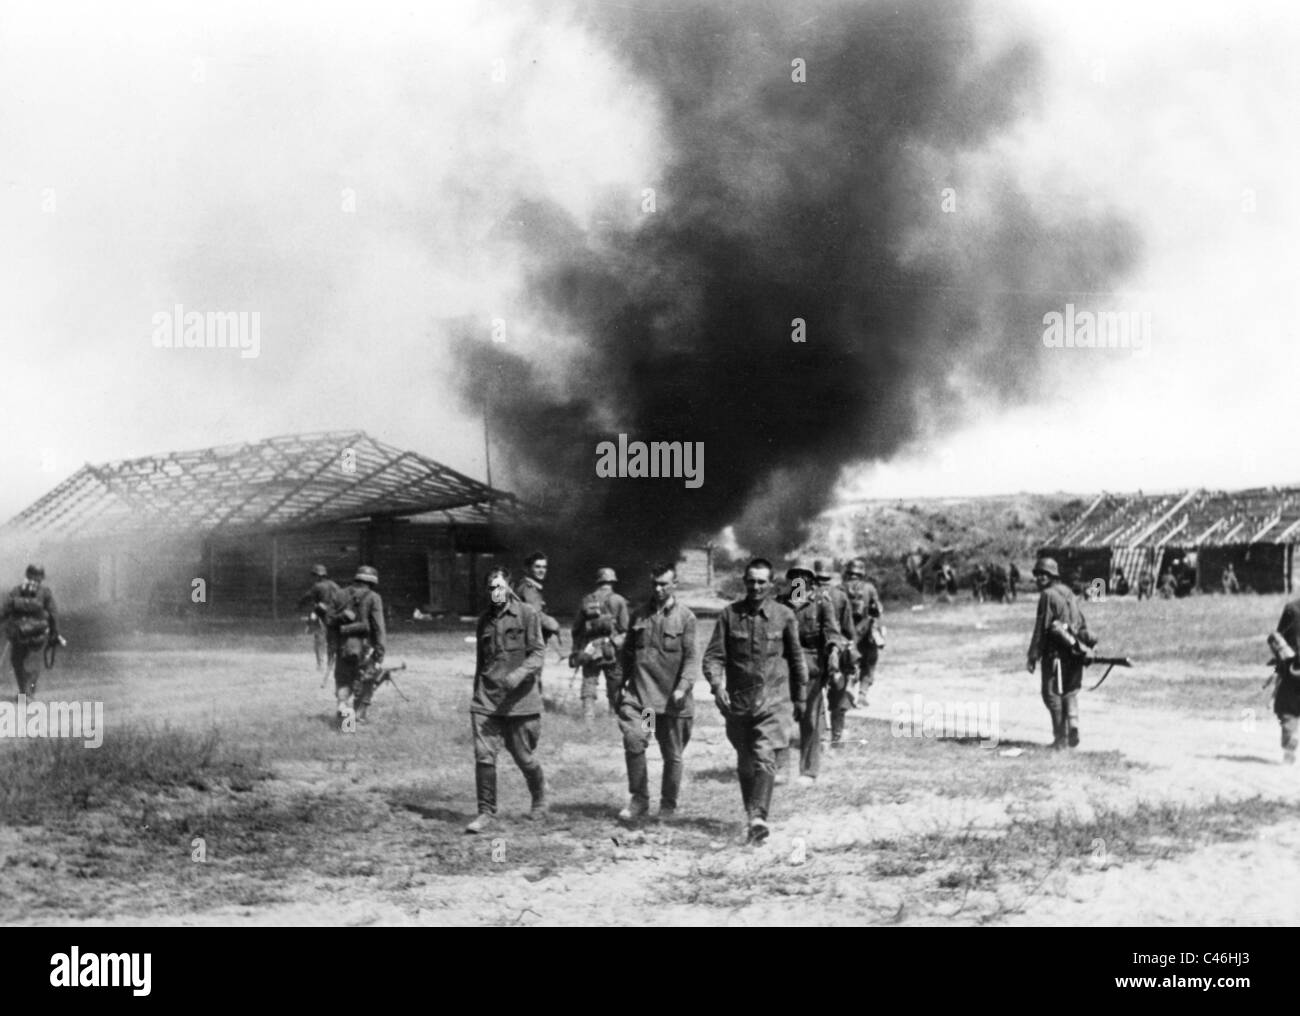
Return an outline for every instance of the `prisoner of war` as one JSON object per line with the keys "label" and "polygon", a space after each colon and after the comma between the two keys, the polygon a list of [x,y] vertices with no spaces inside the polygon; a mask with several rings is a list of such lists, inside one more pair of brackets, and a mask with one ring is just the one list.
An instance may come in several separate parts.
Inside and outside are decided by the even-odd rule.
{"label": "prisoner of war", "polygon": [[693,692],[697,621],[693,612],[676,600],[676,566],[667,563],[653,567],[651,577],[653,588],[651,599],[633,612],[622,652],[622,684],[618,706],[619,726],[622,733],[628,777],[629,801],[618,817],[625,822],[636,822],[649,811],[649,783],[646,753],[652,736],[658,743],[663,762],[659,812],[661,822],[675,817],[683,774],[683,755],[690,739],[694,714]]}
{"label": "prisoner of war", "polygon": [[490,607],[478,618],[476,667],[470,712],[475,761],[477,816],[466,826],[466,833],[480,833],[494,825],[497,811],[497,756],[504,745],[525,778],[531,797],[530,820],[542,820],[547,813],[544,772],[534,753],[540,738],[542,705],[540,683],[545,654],[541,614],[512,593],[506,568],[493,568],[486,579]]}
{"label": "prisoner of war", "polygon": [[794,613],[772,599],[772,564],[764,558],[754,558],[744,571],[746,597],[723,608],[703,659],[703,669],[725,723],[728,740],[737,751],[737,770],[744,807],[748,818],[748,843],[761,844],[769,836],[768,816],[776,773],[776,750],[787,746],[787,730],[791,722],[801,720],[806,701],[808,673]]}

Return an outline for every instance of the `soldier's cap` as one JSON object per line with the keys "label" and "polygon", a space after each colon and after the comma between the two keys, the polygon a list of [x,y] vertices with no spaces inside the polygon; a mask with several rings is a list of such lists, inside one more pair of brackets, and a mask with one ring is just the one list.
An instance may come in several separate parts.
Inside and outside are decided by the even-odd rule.
{"label": "soldier's cap", "polygon": [[313,575],[321,577],[326,577],[328,573],[326,567],[321,564],[316,564],[312,566],[311,571]]}
{"label": "soldier's cap", "polygon": [[613,583],[619,581],[615,572],[612,568],[604,567],[597,570],[595,582],[600,583],[609,582]]}
{"label": "soldier's cap", "polygon": [[811,577],[815,577],[815,573],[813,569],[806,560],[798,560],[789,566],[786,572],[786,579],[791,579],[800,574],[805,574]]}
{"label": "soldier's cap", "polygon": [[368,582],[374,585],[379,585],[379,577],[376,569],[370,566],[364,565],[359,567],[354,579]]}
{"label": "soldier's cap", "polygon": [[40,564],[29,564],[26,569],[25,574],[28,579],[43,579],[45,576],[45,570]]}
{"label": "soldier's cap", "polygon": [[1060,578],[1060,573],[1057,563],[1053,558],[1047,557],[1039,557],[1036,562],[1033,569],[1033,575],[1044,574],[1056,578]]}
{"label": "soldier's cap", "polygon": [[826,561],[819,559],[814,562],[814,576],[819,579],[829,579],[833,578],[833,572]]}

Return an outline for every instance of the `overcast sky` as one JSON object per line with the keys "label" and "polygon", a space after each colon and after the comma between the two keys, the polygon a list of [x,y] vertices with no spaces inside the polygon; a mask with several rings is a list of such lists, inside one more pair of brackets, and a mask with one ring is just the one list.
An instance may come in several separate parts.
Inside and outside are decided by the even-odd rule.
{"label": "overcast sky", "polygon": [[[452,397],[440,321],[459,315],[492,316],[518,279],[493,233],[519,194],[545,194],[590,227],[610,194],[639,195],[663,158],[657,99],[593,37],[561,12],[527,17],[509,4],[16,4],[0,0],[0,328],[8,438],[0,444],[0,517],[8,518],[83,464],[290,433],[352,427],[483,477],[482,423]],[[1021,409],[985,413],[963,430],[933,434],[890,463],[865,464],[845,480],[848,495],[879,496],[1300,483],[1288,420],[1296,389],[1298,73],[1299,15],[1287,4],[1091,3],[981,4],[979,16],[994,34],[1007,25],[1030,25],[1042,48],[1046,77],[1034,108],[999,144],[1038,203],[1121,210],[1143,237],[1142,263],[1106,303],[1151,316],[1150,351],[1059,349],[1049,378]],[[260,353],[154,348],[154,316],[180,304],[187,310],[259,312]]]}

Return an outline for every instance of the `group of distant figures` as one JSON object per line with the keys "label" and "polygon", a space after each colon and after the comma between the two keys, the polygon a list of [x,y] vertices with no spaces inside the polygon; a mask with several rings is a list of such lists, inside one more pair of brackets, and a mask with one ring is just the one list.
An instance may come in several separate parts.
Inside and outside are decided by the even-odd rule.
{"label": "group of distant figures", "polygon": [[[1075,595],[1085,600],[1096,600],[1109,595],[1123,597],[1136,593],[1138,600],[1160,598],[1164,599],[1181,598],[1192,593],[1198,586],[1198,571],[1194,561],[1181,557],[1172,560],[1161,570],[1158,582],[1151,568],[1143,567],[1135,583],[1131,582],[1123,567],[1115,567],[1108,583],[1099,577],[1090,581],[1083,578],[1079,569],[1073,569],[1064,580]],[[932,595],[943,602],[952,602],[959,590],[959,576],[953,565],[946,561],[936,564],[918,552],[905,556],[902,561],[909,584],[923,595]],[[1021,573],[1015,561],[1006,564],[981,563],[970,572],[966,583],[975,602],[1010,603],[1017,599]],[[1233,564],[1228,562],[1221,574],[1221,589],[1226,594],[1237,594],[1243,590]]]}

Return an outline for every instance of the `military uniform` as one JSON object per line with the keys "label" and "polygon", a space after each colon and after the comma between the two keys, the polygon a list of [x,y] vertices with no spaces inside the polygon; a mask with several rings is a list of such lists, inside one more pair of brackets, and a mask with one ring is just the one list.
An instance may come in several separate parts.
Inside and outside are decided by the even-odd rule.
{"label": "military uniform", "polygon": [[477,651],[473,695],[470,708],[476,770],[477,807],[479,816],[493,816],[497,809],[497,781],[496,760],[503,745],[522,772],[531,795],[534,814],[545,809],[545,790],[543,769],[533,755],[540,738],[542,704],[540,681],[546,651],[539,612],[516,597],[510,597],[500,607],[492,606],[477,621]]}
{"label": "military uniform", "polygon": [[368,566],[362,566],[358,571],[353,583],[337,593],[333,618],[338,648],[334,674],[338,713],[341,720],[355,710],[358,719],[364,719],[370,700],[361,687],[362,665],[368,651],[376,662],[381,662],[386,652],[386,629],[381,596],[374,587],[378,584],[377,572]]}
{"label": "military uniform", "polygon": [[526,604],[534,608],[538,613],[543,632],[544,641],[559,636],[561,629],[558,621],[547,613],[542,584],[530,576],[523,576],[513,589],[516,597]]}
{"label": "military uniform", "polygon": [[731,702],[723,712],[728,740],[737,751],[737,768],[744,807],[751,820],[751,836],[755,818],[765,826],[776,773],[776,749],[787,747],[787,727],[792,718],[792,705],[802,712],[805,706],[808,681],[807,667],[799,639],[798,623],[790,609],[768,597],[755,604],[746,599],[728,605],[720,615],[703,659],[704,674],[716,696],[724,688]]}
{"label": "military uniform", "polygon": [[[858,667],[859,686],[858,691],[858,706],[864,708],[869,690],[872,686],[880,652],[874,629],[883,616],[883,605],[876,587],[863,576],[863,571],[856,570],[846,580],[843,588],[849,600],[859,656]],[[832,714],[832,740],[837,742],[834,713]]]}
{"label": "military uniform", "polygon": [[[581,667],[583,677],[581,693],[584,715],[592,715],[600,676],[604,675],[608,702],[611,712],[617,709],[618,691],[623,682],[620,655],[629,625],[630,611],[626,599],[612,589],[602,586],[583,598],[572,629],[572,650],[569,665]],[[613,569],[601,569],[596,580],[603,584],[618,581]]]}
{"label": "military uniform", "polygon": [[1082,686],[1084,665],[1082,659],[1067,650],[1051,632],[1053,622],[1062,621],[1074,634],[1087,634],[1086,622],[1073,592],[1061,581],[1056,563],[1052,559],[1044,558],[1035,566],[1035,574],[1047,574],[1053,581],[1040,593],[1035,624],[1028,653],[1029,667],[1040,663],[1042,698],[1053,720],[1054,747],[1077,746],[1079,721],[1078,695]]}
{"label": "military uniform", "polygon": [[[1281,727],[1281,743],[1284,753],[1284,762],[1295,763],[1297,748],[1300,748],[1300,677],[1292,673],[1288,666],[1280,666],[1278,672],[1274,695],[1274,711]],[[1276,629],[1294,653],[1300,651],[1300,597],[1286,604]]]}
{"label": "military uniform", "polygon": [[[638,608],[631,618],[628,634],[621,653],[623,682],[618,704],[619,725],[623,738],[631,802],[630,811],[634,816],[648,810],[648,776],[646,754],[652,730],[664,763],[660,800],[661,814],[670,815],[677,807],[683,771],[683,755],[690,738],[694,715],[693,688],[695,673],[697,621],[693,613],[672,598],[661,608],[652,602]],[[674,691],[684,690],[684,698],[679,705],[673,702]]]}
{"label": "military uniform", "polygon": [[314,618],[313,631],[314,648],[318,671],[323,667],[328,671],[334,668],[338,646],[337,631],[328,622],[336,607],[338,599],[342,591],[338,584],[327,578],[323,566],[317,566],[313,571],[318,577],[305,595],[299,599],[298,608],[310,607]]}
{"label": "military uniform", "polygon": [[27,580],[10,591],[0,607],[0,620],[4,620],[10,652],[10,660],[20,695],[31,697],[36,694],[38,680],[41,674],[45,647],[59,638],[57,609],[52,592],[42,581],[45,572],[33,566],[28,569]]}
{"label": "military uniform", "polygon": [[1012,561],[1007,569],[1008,581],[1008,590],[1010,601],[1016,601],[1018,593],[1018,584],[1021,578],[1021,574],[1016,564]]}
{"label": "military uniform", "polygon": [[[839,591],[813,584],[814,572],[807,570],[808,587],[803,589],[796,587],[777,601],[792,611],[796,620],[799,641],[807,673],[806,706],[799,721],[800,776],[815,779],[819,773],[823,724],[826,699],[834,694],[837,706],[843,706],[844,690],[831,687],[826,667],[828,655],[846,640],[841,623],[841,618],[851,626],[850,606],[846,596],[840,602],[833,594]],[[785,771],[789,748],[778,749],[776,764],[778,774]],[[787,577],[795,577],[799,569],[794,569]],[[795,695],[792,673],[792,700]]]}

